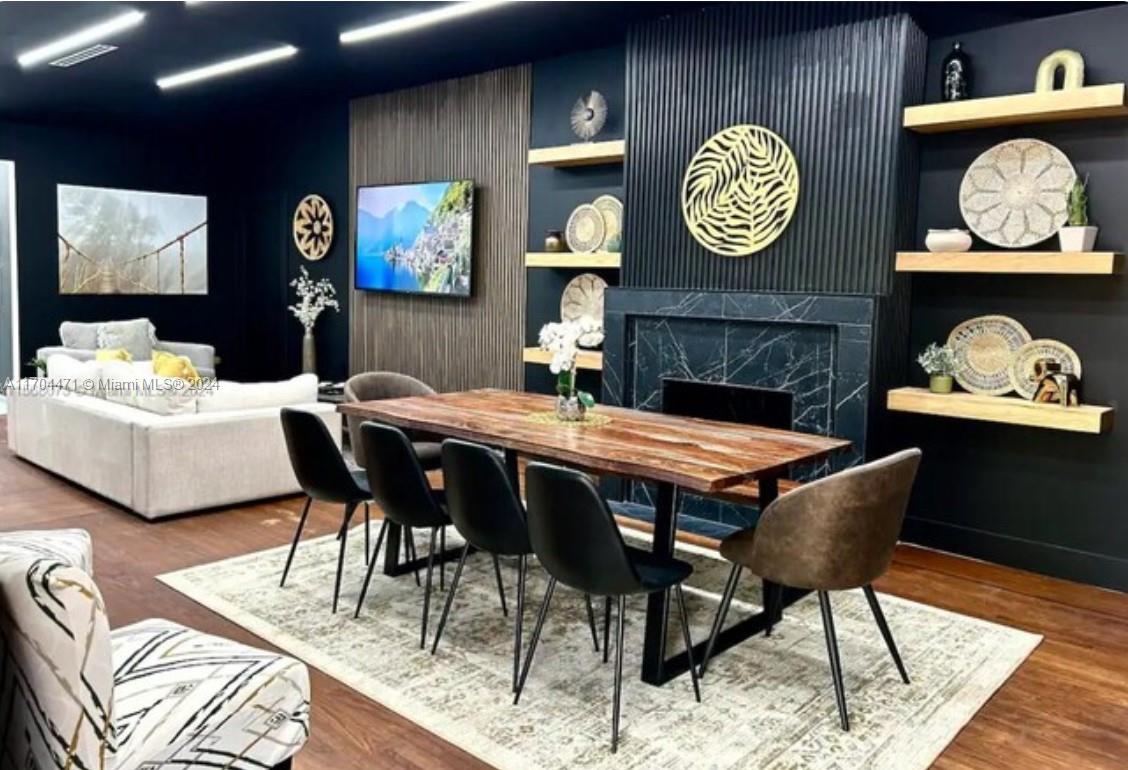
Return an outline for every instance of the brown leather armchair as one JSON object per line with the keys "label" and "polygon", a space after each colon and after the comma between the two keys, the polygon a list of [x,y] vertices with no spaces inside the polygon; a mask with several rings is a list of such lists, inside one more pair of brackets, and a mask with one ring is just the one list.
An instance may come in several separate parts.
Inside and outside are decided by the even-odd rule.
{"label": "brown leather armchair", "polygon": [[910,681],[871,585],[890,565],[921,456],[920,449],[909,449],[804,485],[776,500],[765,509],[756,525],[728,536],[721,544],[720,553],[733,564],[699,672],[704,673],[730,605],[741,571],[745,568],[764,579],[769,635],[772,622],[779,620],[782,586],[817,591],[842,729],[849,729],[844,689],[828,591],[862,588],[881,632],[904,683]]}
{"label": "brown leather armchair", "polygon": [[[345,402],[356,402],[420,396],[434,395],[436,391],[426,384],[410,376],[394,372],[376,371],[357,374],[347,380],[343,393]],[[441,443],[424,436],[410,436],[421,465],[426,471],[441,467]],[[366,467],[363,444],[360,438],[360,427],[365,418],[349,415],[347,421],[351,448],[356,462],[362,468]]]}

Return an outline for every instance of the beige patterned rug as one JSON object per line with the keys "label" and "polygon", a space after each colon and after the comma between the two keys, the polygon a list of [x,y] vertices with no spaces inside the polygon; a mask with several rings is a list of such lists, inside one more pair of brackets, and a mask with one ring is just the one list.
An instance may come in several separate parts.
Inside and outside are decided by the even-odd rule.
{"label": "beige patterned rug", "polygon": [[[851,732],[840,731],[816,597],[810,596],[791,607],[771,637],[755,637],[716,658],[703,682],[703,703],[695,704],[688,675],[657,689],[639,681],[644,599],[628,604],[621,742],[618,754],[609,753],[612,670],[593,650],[581,595],[558,589],[520,706],[511,705],[512,623],[501,615],[490,557],[478,553],[470,558],[437,656],[418,650],[422,595],[410,575],[392,580],[376,573],[360,620],[351,617],[363,577],[363,537],[351,536],[340,613],[330,614],[336,547],[333,536],[301,543],[285,590],[277,586],[287,549],[273,549],[164,575],[162,582],[496,767],[518,770],[572,768],[926,768],[1040,642],[1037,635],[883,595],[881,601],[913,682],[902,685],[860,590],[832,595],[851,718]],[[696,570],[686,586],[694,641],[706,638],[729,566],[705,550],[680,548]],[[545,583],[538,568],[530,567],[525,640],[530,636]],[[755,609],[759,591],[746,576],[729,620]],[[515,568],[503,563],[511,614],[515,600]],[[445,594],[434,595],[429,636],[433,636]],[[671,625],[671,650],[681,649],[679,629]],[[420,533],[419,554],[427,547]]]}

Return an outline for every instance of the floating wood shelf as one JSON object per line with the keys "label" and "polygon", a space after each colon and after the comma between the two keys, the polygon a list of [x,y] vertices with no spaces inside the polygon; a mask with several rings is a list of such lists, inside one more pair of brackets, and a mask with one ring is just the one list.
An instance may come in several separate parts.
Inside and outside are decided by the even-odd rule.
{"label": "floating wood shelf", "polygon": [[529,165],[540,165],[558,167],[582,166],[621,163],[625,154],[625,140],[613,140],[601,142],[582,143],[561,146],[530,149],[528,155]]}
{"label": "floating wood shelf", "polygon": [[[598,351],[580,351],[577,356],[576,363],[578,369],[597,370],[602,370],[603,362],[603,353]],[[528,347],[523,349],[523,359],[524,363],[547,364],[551,362],[552,354],[539,348],[533,347]]]}
{"label": "floating wood shelf", "polygon": [[1128,116],[1124,82],[1084,87],[1077,89],[1030,93],[923,105],[905,108],[903,115],[903,126],[919,133],[938,133],[969,129],[1010,125],[1123,116]]}
{"label": "floating wood shelf", "polygon": [[582,253],[570,252],[558,253],[539,252],[526,254],[525,261],[526,267],[553,268],[587,268],[594,269],[621,268],[621,253],[601,252]]}
{"label": "floating wood shelf", "polygon": [[1114,275],[1123,273],[1123,255],[1115,252],[1022,252],[1000,251],[964,252],[898,252],[896,256],[896,268],[897,272],[1074,275]]}
{"label": "floating wood shelf", "polygon": [[1014,397],[1000,396],[985,396],[966,393],[935,394],[926,389],[907,387],[888,391],[887,406],[891,411],[897,411],[1059,430],[1097,434],[1109,431],[1113,423],[1114,411],[1113,407],[1086,405],[1065,408],[1055,404],[1040,404]]}

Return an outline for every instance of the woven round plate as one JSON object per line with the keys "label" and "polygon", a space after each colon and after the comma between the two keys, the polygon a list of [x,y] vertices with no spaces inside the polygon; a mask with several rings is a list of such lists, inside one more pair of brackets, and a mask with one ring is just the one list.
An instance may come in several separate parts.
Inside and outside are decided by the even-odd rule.
{"label": "woven round plate", "polygon": [[987,243],[1006,248],[1024,248],[1038,243],[1053,236],[1068,220],[1067,196],[1076,178],[1076,173],[1069,159],[1053,145],[1035,139],[1017,139],[999,144],[986,151],[973,162],[965,174],[959,190],[959,202],[961,213],[971,230]]}
{"label": "woven round plate", "polygon": [[1072,374],[1080,379],[1082,372],[1080,358],[1072,348],[1061,342],[1050,339],[1035,339],[1022,346],[1016,353],[1009,371],[1011,382],[1015,391],[1025,399],[1030,400],[1034,398],[1037,384],[1035,377],[1034,365],[1039,360],[1048,360],[1060,363],[1062,372]]}
{"label": "woven round plate", "polygon": [[946,344],[953,349],[957,364],[955,378],[964,389],[972,393],[987,395],[1004,395],[1015,389],[1011,382],[1010,369],[1018,350],[1031,340],[1031,336],[1020,323],[1009,317],[998,315],[990,315],[970,319],[960,324],[951,331]]}
{"label": "woven round plate", "polygon": [[621,236],[622,229],[623,203],[613,195],[603,195],[596,198],[592,204],[600,213],[604,222],[604,238],[599,248],[606,249],[609,242],[616,238]]}
{"label": "woven round plate", "polygon": [[575,421],[560,420],[554,411],[528,413],[524,418],[530,422],[542,425],[557,425],[583,427],[599,427],[609,424],[612,420],[609,416],[590,412],[586,413],[583,420]]}
{"label": "woven round plate", "polygon": [[571,251],[581,253],[593,252],[599,249],[604,239],[605,227],[602,215],[592,204],[582,204],[573,210],[566,224],[565,239]]}
{"label": "woven round plate", "polygon": [[581,335],[578,340],[579,346],[587,348],[597,347],[605,340],[602,325],[604,314],[604,299],[607,283],[604,279],[594,273],[584,273],[573,278],[566,286],[562,294],[560,304],[560,312],[562,321],[577,321],[585,315],[600,323],[600,329]]}

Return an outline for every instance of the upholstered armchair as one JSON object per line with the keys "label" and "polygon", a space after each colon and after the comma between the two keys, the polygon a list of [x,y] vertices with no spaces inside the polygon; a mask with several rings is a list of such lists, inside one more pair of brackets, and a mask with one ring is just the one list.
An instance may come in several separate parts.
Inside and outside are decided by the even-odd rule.
{"label": "upholstered armchair", "polygon": [[64,354],[81,361],[93,360],[99,347],[126,347],[137,360],[151,358],[152,351],[163,351],[188,358],[202,378],[215,378],[217,359],[214,346],[199,343],[171,342],[157,339],[153,325],[146,319],[136,319],[129,321],[117,321],[102,323],[63,322],[59,327],[61,345],[40,347],[37,352],[37,358],[46,361],[49,356],[55,354]]}
{"label": "upholstered armchair", "polygon": [[[433,388],[410,376],[393,372],[376,371],[357,374],[347,380],[344,389],[344,401],[357,402],[430,395],[436,394]],[[441,443],[433,437],[417,434],[409,435],[421,464],[425,470],[432,470],[441,466]],[[364,418],[349,415],[347,419],[350,443],[356,463],[362,468],[366,467],[363,445],[360,436],[360,426],[364,423]]]}
{"label": "upholstered armchair", "polygon": [[0,533],[0,702],[5,704],[4,746],[0,747],[0,767],[49,769],[128,770],[162,767],[226,767],[241,770],[289,766],[290,759],[307,740],[309,728],[309,684],[307,667],[295,660],[197,632],[164,620],[148,620],[111,632],[101,595],[92,578],[90,540],[84,531]]}

